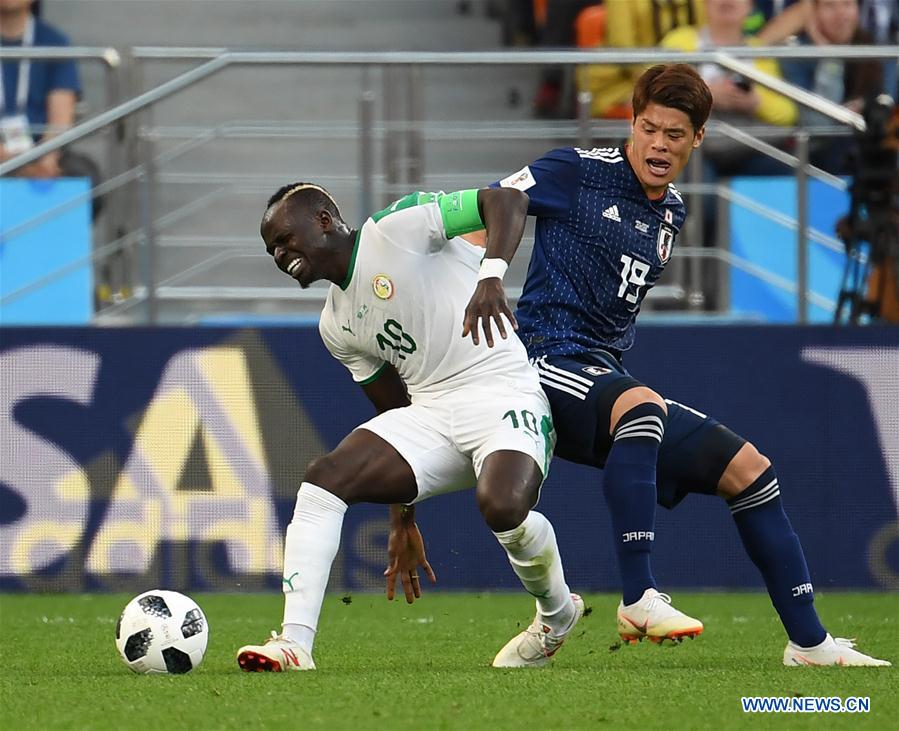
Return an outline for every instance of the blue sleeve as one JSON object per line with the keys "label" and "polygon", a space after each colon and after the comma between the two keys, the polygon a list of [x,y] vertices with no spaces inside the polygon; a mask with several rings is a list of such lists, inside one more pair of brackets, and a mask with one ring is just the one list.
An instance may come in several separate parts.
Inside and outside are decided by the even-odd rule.
{"label": "blue sleeve", "polygon": [[[63,59],[47,62],[46,93],[58,90],[72,90],[79,98],[81,95],[81,88],[76,61],[72,59]],[[67,47],[71,45],[67,36],[48,24],[38,20],[35,37],[35,45],[41,45]]]}
{"label": "blue sleeve", "polygon": [[73,59],[54,61],[49,69],[48,82],[48,91],[67,90],[73,91],[77,97],[81,97],[81,88],[76,63]]}
{"label": "blue sleeve", "polygon": [[581,160],[575,149],[570,147],[556,149],[537,159],[521,170],[499,181],[494,182],[490,187],[513,187],[523,191],[529,196],[528,215],[544,217],[563,218],[567,216],[575,200],[580,186],[581,170]]}

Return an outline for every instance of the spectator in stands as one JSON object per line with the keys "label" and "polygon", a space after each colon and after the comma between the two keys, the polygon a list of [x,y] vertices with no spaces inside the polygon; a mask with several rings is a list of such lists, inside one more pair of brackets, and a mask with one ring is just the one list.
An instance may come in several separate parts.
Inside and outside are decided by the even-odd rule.
{"label": "spectator in stands", "polygon": [[[815,20],[816,14],[813,0],[786,0],[786,4],[782,12],[768,22],[759,34],[759,38],[765,45],[773,45],[781,43],[793,36],[802,33],[819,45],[828,45],[828,41],[817,28]],[[899,0],[859,0],[859,26],[870,35],[870,41],[875,44],[886,45],[899,43]],[[883,70],[884,88],[894,99],[899,97],[899,59],[886,59],[882,62]],[[757,4],[766,0],[756,0]]]}
{"label": "spectator in stands", "polygon": [[[758,35],[765,44],[771,45],[779,43],[794,35],[804,32],[811,37],[816,37],[814,0],[755,0],[757,8],[761,9],[767,23]],[[895,0],[859,0],[859,15],[861,27],[869,33],[876,44],[895,44],[899,38],[899,3]],[[767,9],[768,5],[774,10],[772,15]],[[776,7],[778,2],[784,5],[780,8]]]}
{"label": "spectator in stands", "polygon": [[[0,160],[5,161],[50,138],[74,124],[76,102],[81,90],[76,65],[73,60],[4,60],[0,77],[0,99],[2,122],[0,130]],[[0,0],[0,46],[69,46],[68,38],[32,13],[33,0]],[[52,152],[17,171],[18,176],[52,178],[63,176],[89,176],[94,186],[99,178],[97,167],[90,159],[67,150]]]}
{"label": "spectator in stands", "polygon": [[[783,62],[784,75],[790,82],[858,112],[862,110],[865,101],[883,91],[883,65],[875,60],[843,61],[835,48],[833,55],[817,60],[792,60]],[[859,0],[812,0],[811,33],[803,32],[798,39],[801,44],[812,44],[823,47],[845,45],[872,44],[872,36],[860,28]],[[832,145],[832,139],[820,138],[812,141],[810,152],[812,162],[834,173],[847,173],[845,145]],[[802,109],[799,119],[804,126],[833,125],[832,120],[812,110]]]}
{"label": "spectator in stands", "polygon": [[[699,65],[699,72],[711,90],[713,98],[712,118],[738,126],[753,124],[789,126],[796,122],[798,114],[796,106],[791,100],[713,63]],[[710,50],[724,46],[737,46],[757,42],[744,34],[744,24],[752,9],[752,0],[705,0],[706,23],[701,26],[686,26],[672,30],[661,42],[662,47],[689,52]],[[769,164],[769,159],[723,136],[708,135],[703,146],[703,159],[710,177],[750,174],[776,174],[782,172],[781,166]],[[775,77],[780,77],[780,68],[774,59],[757,59],[752,63],[758,70]]]}
{"label": "spectator in stands", "polygon": [[[616,48],[646,48],[656,46],[669,31],[682,26],[702,26],[705,21],[705,6],[703,0],[604,0],[607,10],[605,46]],[[631,98],[634,82],[646,68],[633,65],[621,66],[597,65],[583,67],[579,70],[578,85],[582,89],[591,91],[593,96],[592,112],[594,116],[600,117],[632,119]]]}

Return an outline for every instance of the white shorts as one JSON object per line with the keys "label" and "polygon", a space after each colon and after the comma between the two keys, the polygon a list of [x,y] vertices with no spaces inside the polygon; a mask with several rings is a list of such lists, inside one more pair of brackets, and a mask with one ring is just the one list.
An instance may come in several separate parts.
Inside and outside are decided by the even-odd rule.
{"label": "white shorts", "polygon": [[534,391],[516,391],[506,388],[467,388],[460,389],[401,408],[385,412],[358,427],[373,432],[393,446],[412,468],[417,481],[418,493],[415,503],[433,496],[474,486],[487,456],[495,451],[506,450],[521,452],[532,456],[546,478],[555,442],[549,403],[541,388]]}

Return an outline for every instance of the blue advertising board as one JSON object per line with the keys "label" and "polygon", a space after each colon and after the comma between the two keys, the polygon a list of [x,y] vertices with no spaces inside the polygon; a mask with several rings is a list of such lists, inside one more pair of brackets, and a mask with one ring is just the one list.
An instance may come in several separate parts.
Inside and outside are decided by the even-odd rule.
{"label": "blue advertising board", "polygon": [[[798,321],[798,308],[795,288],[797,281],[797,236],[795,228],[785,225],[785,219],[796,219],[797,211],[796,179],[790,175],[769,177],[739,177],[731,179],[731,190],[738,197],[747,198],[781,216],[777,219],[767,218],[735,201],[730,204],[730,249],[734,256],[750,265],[750,269],[738,266],[730,267],[731,309],[734,314],[772,323],[794,323]],[[807,211],[809,227],[830,240],[829,246],[811,236],[808,242],[809,322],[832,322],[846,259],[840,243],[835,243],[835,224],[849,211],[849,194],[813,178],[809,181]],[[772,276],[767,281],[756,274],[759,268]]]}
{"label": "blue advertising board", "polygon": [[69,178],[46,180],[20,178],[0,179],[0,324],[36,324],[72,325],[89,323],[93,314],[93,274],[91,258],[91,200],[84,195],[91,189],[88,178]]}
{"label": "blue advertising board", "polygon": [[[0,590],[140,590],[156,584],[184,590],[276,590],[280,584],[282,538],[305,467],[373,413],[361,390],[326,352],[315,328],[189,329],[4,328],[0,345]],[[829,327],[788,328],[760,327],[645,327],[625,362],[635,376],[668,397],[713,415],[753,442],[778,469],[784,504],[804,545],[816,588],[899,588],[899,328],[840,329]],[[725,504],[716,497],[690,496],[675,510],[658,509],[654,564],[662,587],[762,588],[760,577],[744,554]],[[556,460],[538,506],[554,523],[572,588],[614,590],[618,580],[600,472]],[[504,555],[478,513],[471,490],[422,503],[417,514],[442,589],[512,589],[518,585]],[[386,557],[386,508],[354,505],[348,512],[331,588],[378,590]]]}

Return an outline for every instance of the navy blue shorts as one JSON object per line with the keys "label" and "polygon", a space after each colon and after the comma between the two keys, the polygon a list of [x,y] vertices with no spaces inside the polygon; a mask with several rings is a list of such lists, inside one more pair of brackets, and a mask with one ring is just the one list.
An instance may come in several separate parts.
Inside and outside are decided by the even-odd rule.
{"label": "navy blue shorts", "polygon": [[[550,402],[557,439],[555,456],[572,462],[602,468],[612,444],[609,428],[611,410],[618,397],[629,389],[644,385],[632,377],[614,355],[600,350],[573,356],[543,356],[534,360],[544,390]],[[660,450],[657,471],[657,500],[660,505],[671,509],[690,493],[715,494],[721,476],[729,463],[746,441],[713,418],[690,407],[665,399],[668,406],[668,421]]]}

